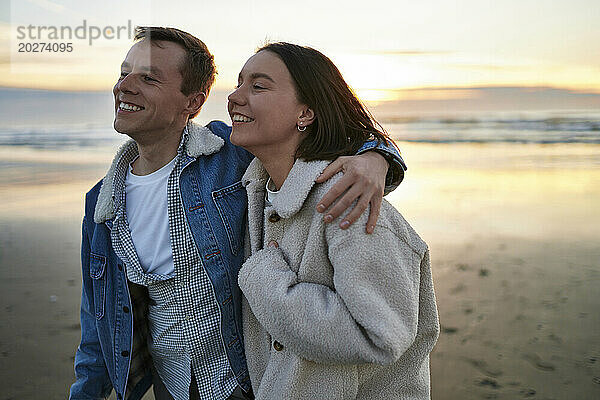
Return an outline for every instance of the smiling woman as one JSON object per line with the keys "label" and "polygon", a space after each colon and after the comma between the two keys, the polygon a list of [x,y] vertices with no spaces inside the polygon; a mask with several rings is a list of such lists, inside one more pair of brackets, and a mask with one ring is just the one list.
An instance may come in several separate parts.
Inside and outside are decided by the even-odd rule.
{"label": "smiling woman", "polygon": [[[268,154],[279,155],[293,164],[293,156],[303,135],[294,134],[298,117],[302,116],[306,106],[298,102],[294,84],[281,59],[271,52],[260,52],[250,59],[239,74],[237,89],[229,97],[228,108],[233,122],[231,138],[232,143],[243,147],[252,152],[255,156]],[[312,115],[306,114],[303,119],[309,120]]]}
{"label": "smiling woman", "polygon": [[331,60],[314,49],[287,43],[272,43],[262,48],[246,62],[239,75],[237,88],[229,97],[229,110],[233,123],[231,141],[247,149],[257,157],[250,164],[242,179],[247,191],[250,256],[240,270],[238,280],[246,300],[243,305],[245,348],[252,386],[257,400],[278,399],[352,399],[429,398],[429,355],[437,338],[439,328],[427,245],[393,207],[384,200],[377,228],[371,235],[365,235],[360,223],[343,230],[335,224],[327,224],[316,210],[319,198],[334,186],[340,175],[322,184],[314,181],[336,156],[353,153],[369,136],[385,141],[386,137],[352,92]]}

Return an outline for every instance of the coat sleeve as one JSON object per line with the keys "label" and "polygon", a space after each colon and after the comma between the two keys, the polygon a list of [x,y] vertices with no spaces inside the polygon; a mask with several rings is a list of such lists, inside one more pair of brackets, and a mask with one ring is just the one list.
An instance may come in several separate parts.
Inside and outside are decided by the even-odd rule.
{"label": "coat sleeve", "polygon": [[407,167],[398,147],[393,140],[388,138],[388,143],[380,142],[376,140],[369,140],[365,142],[357,152],[358,155],[370,151],[375,151],[380,154],[385,158],[389,165],[385,183],[384,195],[389,194],[397,188],[403,180]]}
{"label": "coat sleeve", "polygon": [[245,262],[240,272],[239,283],[257,319],[271,335],[276,340],[296,354],[311,361],[326,363],[369,363],[386,364],[396,361],[414,342],[418,325],[420,265],[426,254],[414,250],[391,230],[384,226],[378,226],[372,235],[364,235],[361,223],[356,223],[346,230],[339,229],[335,223],[330,223],[326,229],[329,258],[334,270],[334,287],[306,282],[299,282],[296,273],[290,269],[281,249],[271,247],[258,251]]}
{"label": "coat sleeve", "polygon": [[81,341],[76,351],[74,368],[76,380],[70,389],[69,400],[92,399],[102,399],[107,398],[112,390],[112,386],[104,360],[96,328],[96,322],[94,310],[94,299],[92,283],[90,275],[90,246],[85,217],[84,219],[82,233],[81,259],[82,267],[82,293],[80,313],[81,335]]}

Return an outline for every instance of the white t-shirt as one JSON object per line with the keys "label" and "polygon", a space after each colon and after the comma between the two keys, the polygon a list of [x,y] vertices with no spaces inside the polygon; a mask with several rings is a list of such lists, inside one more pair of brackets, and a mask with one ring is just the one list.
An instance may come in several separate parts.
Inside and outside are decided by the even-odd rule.
{"label": "white t-shirt", "polygon": [[275,187],[270,177],[269,178],[266,184],[266,196],[267,200],[271,205],[277,196],[279,192]]}
{"label": "white t-shirt", "polygon": [[129,167],[125,181],[126,203],[126,214],[132,240],[142,268],[146,273],[170,275],[174,275],[174,264],[169,231],[169,223],[167,201],[167,190],[168,178],[176,163],[176,157],[173,160],[158,170],[148,175],[141,176],[132,174],[132,162]]}

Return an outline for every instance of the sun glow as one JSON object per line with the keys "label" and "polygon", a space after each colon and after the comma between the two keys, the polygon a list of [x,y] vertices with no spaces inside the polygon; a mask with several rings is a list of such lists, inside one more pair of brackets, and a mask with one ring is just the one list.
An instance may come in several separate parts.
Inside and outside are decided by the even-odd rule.
{"label": "sun glow", "polygon": [[[151,7],[135,7],[148,3],[147,0],[133,0],[126,5],[112,0],[96,5],[89,0],[64,2],[69,5],[48,8],[51,2],[12,0],[11,17],[0,23],[0,86],[69,90],[110,90],[118,73],[118,66],[131,44],[131,40],[75,43],[73,52],[68,54],[32,53],[16,62],[11,55],[17,43],[16,28],[21,24],[78,26],[83,19],[100,26],[115,24],[131,19],[135,25],[175,26],[196,35],[203,40],[214,53],[219,72],[215,88],[228,89],[234,85],[241,66],[256,48],[267,41],[282,40],[312,46],[322,51],[334,61],[350,85],[363,100],[374,102],[396,100],[403,96],[415,97],[404,89],[487,86],[541,86],[600,91],[600,53],[593,51],[593,43],[600,42],[600,32],[597,28],[598,2],[590,0],[558,0],[541,9],[535,2],[506,0],[490,8],[475,0],[465,0],[458,5],[454,2],[437,2],[434,10],[426,3],[384,0],[373,0],[368,7],[359,7],[359,0],[348,0],[343,9],[315,0],[307,0],[307,6],[320,10],[300,28],[287,22],[296,10],[287,3],[265,0],[243,3],[238,13],[231,15],[227,27],[218,19],[209,18],[200,24],[197,15],[219,15],[230,10],[228,4],[185,1],[167,4],[152,2]],[[263,17],[268,9],[268,24],[249,23]],[[424,92],[418,95],[438,98],[445,93]],[[347,21],[362,20],[360,26],[350,29]],[[119,6],[119,19],[115,19],[113,4]]]}

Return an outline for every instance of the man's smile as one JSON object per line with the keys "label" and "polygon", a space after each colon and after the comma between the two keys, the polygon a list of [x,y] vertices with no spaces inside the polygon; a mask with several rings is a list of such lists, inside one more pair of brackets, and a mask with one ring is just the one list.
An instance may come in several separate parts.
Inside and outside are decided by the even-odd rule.
{"label": "man's smile", "polygon": [[129,113],[144,110],[144,107],[131,103],[121,101],[119,104],[118,108],[118,112],[127,112]]}

